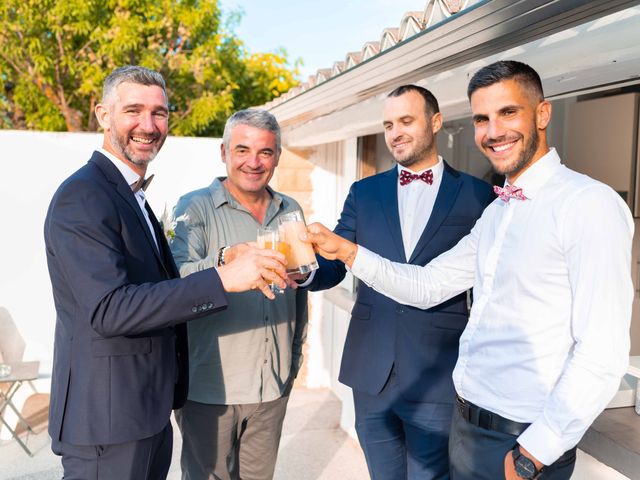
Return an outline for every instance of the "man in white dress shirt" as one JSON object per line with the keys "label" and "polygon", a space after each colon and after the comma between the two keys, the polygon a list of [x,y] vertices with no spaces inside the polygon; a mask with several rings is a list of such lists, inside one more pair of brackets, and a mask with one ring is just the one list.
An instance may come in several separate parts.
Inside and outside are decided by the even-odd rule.
{"label": "man in white dress shirt", "polygon": [[460,339],[459,359],[452,374],[458,398],[449,445],[452,479],[569,479],[574,468],[576,444],[616,391],[628,364],[630,319],[633,290],[629,271],[633,223],[628,207],[610,187],[562,166],[555,149],[547,147],[546,129],[551,117],[551,105],[544,100],[540,78],[530,66],[514,61],[501,61],[480,69],[471,80],[468,88],[477,145],[497,172],[506,176],[505,188],[495,187],[499,197],[487,208],[469,235],[424,267],[392,263],[363,248],[334,235],[319,224],[311,225],[309,238],[324,257],[341,259],[367,285],[400,302],[427,309],[472,286],[474,290],[474,303],[467,328]]}

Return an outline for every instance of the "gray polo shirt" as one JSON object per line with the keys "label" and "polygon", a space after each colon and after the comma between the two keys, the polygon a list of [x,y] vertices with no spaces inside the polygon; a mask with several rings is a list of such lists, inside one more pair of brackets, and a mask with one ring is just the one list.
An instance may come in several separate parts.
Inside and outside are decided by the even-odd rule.
{"label": "gray polo shirt", "polygon": [[[284,294],[277,294],[274,301],[269,300],[259,291],[227,294],[228,308],[224,311],[188,322],[189,350],[189,400],[210,404],[244,404],[275,400],[283,395],[288,383],[295,377],[302,362],[302,346],[306,337],[307,315],[307,290],[287,288]],[[261,225],[227,190],[222,183],[225,177],[215,178],[211,186],[187,194],[180,198],[174,210],[174,237],[170,243],[173,255],[182,276],[215,266],[218,249],[223,246],[256,240],[257,230]],[[282,214],[301,209],[297,202],[268,188],[272,198],[265,217],[264,226],[277,224],[277,218]]]}

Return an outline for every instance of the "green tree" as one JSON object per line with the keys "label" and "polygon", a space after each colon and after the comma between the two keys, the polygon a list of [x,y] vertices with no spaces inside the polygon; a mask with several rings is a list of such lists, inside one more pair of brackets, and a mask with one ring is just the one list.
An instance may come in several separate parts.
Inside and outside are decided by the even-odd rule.
{"label": "green tree", "polygon": [[138,64],[160,71],[166,78],[172,113],[170,118],[172,133],[179,135],[220,135],[225,120],[234,110],[262,104],[280,95],[296,84],[297,67],[289,68],[286,51],[250,54],[232,32],[241,15],[233,12],[224,22],[217,0],[1,0],[0,5],[0,128],[82,131],[95,131],[98,126],[92,111],[100,99],[102,82],[109,72],[121,65]]}

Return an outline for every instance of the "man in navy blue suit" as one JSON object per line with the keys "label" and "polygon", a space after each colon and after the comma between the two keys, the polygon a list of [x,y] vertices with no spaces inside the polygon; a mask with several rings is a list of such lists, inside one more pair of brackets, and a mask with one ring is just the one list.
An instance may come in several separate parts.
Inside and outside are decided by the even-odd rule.
{"label": "man in navy blue suit", "polygon": [[168,132],[168,100],[162,75],[137,65],[116,69],[105,81],[102,101],[96,108],[96,116],[104,132],[103,148],[94,152],[88,163],[63,182],[51,201],[44,228],[47,258],[57,316],[49,423],[53,451],[62,457],[65,480],[162,480],[168,475],[172,449],[171,408],[180,408],[186,399],[188,377],[186,328],[184,323],[227,307],[225,292],[259,289],[270,298],[274,298],[266,282],[275,281],[284,287],[284,256],[250,247],[242,256],[217,269],[209,268],[181,280],[164,235],[144,196],[143,184],[148,166],[162,146]]}
{"label": "man in navy blue suit", "polygon": [[[467,294],[463,293],[438,306],[425,311],[397,303],[360,283],[344,348],[339,380],[353,388],[356,419],[356,430],[373,480],[425,479],[449,479],[447,445],[455,395],[451,376],[458,354],[458,340],[468,320]],[[384,129],[386,144],[399,165],[390,170],[359,181],[352,185],[335,232],[393,261],[422,265],[451,248],[470,231],[484,209],[494,198],[492,188],[482,181],[453,169],[437,154],[436,135],[443,123],[436,98],[426,89],[413,85],[404,85],[390,93],[384,104]],[[310,285],[311,291],[334,287],[344,278],[345,268],[342,262],[330,262],[320,258],[321,265]]]}

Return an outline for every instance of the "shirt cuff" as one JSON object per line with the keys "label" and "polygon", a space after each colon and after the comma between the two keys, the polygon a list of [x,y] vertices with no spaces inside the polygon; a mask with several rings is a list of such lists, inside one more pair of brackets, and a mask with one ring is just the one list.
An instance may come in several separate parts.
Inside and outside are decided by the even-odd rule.
{"label": "shirt cuff", "polygon": [[359,245],[358,244],[357,252],[351,267],[345,265],[350,272],[356,277],[365,283],[367,286],[372,287],[375,281],[379,264],[378,259],[379,259],[378,255]]}
{"label": "shirt cuff", "polygon": [[567,441],[550,428],[541,418],[533,423],[518,437],[517,442],[521,445],[538,460],[545,465],[550,465],[553,463],[569,449],[574,446],[567,446]]}
{"label": "shirt cuff", "polygon": [[315,276],[316,270],[312,270],[309,275],[305,281],[301,283],[298,283],[298,288],[304,288],[311,284]]}

